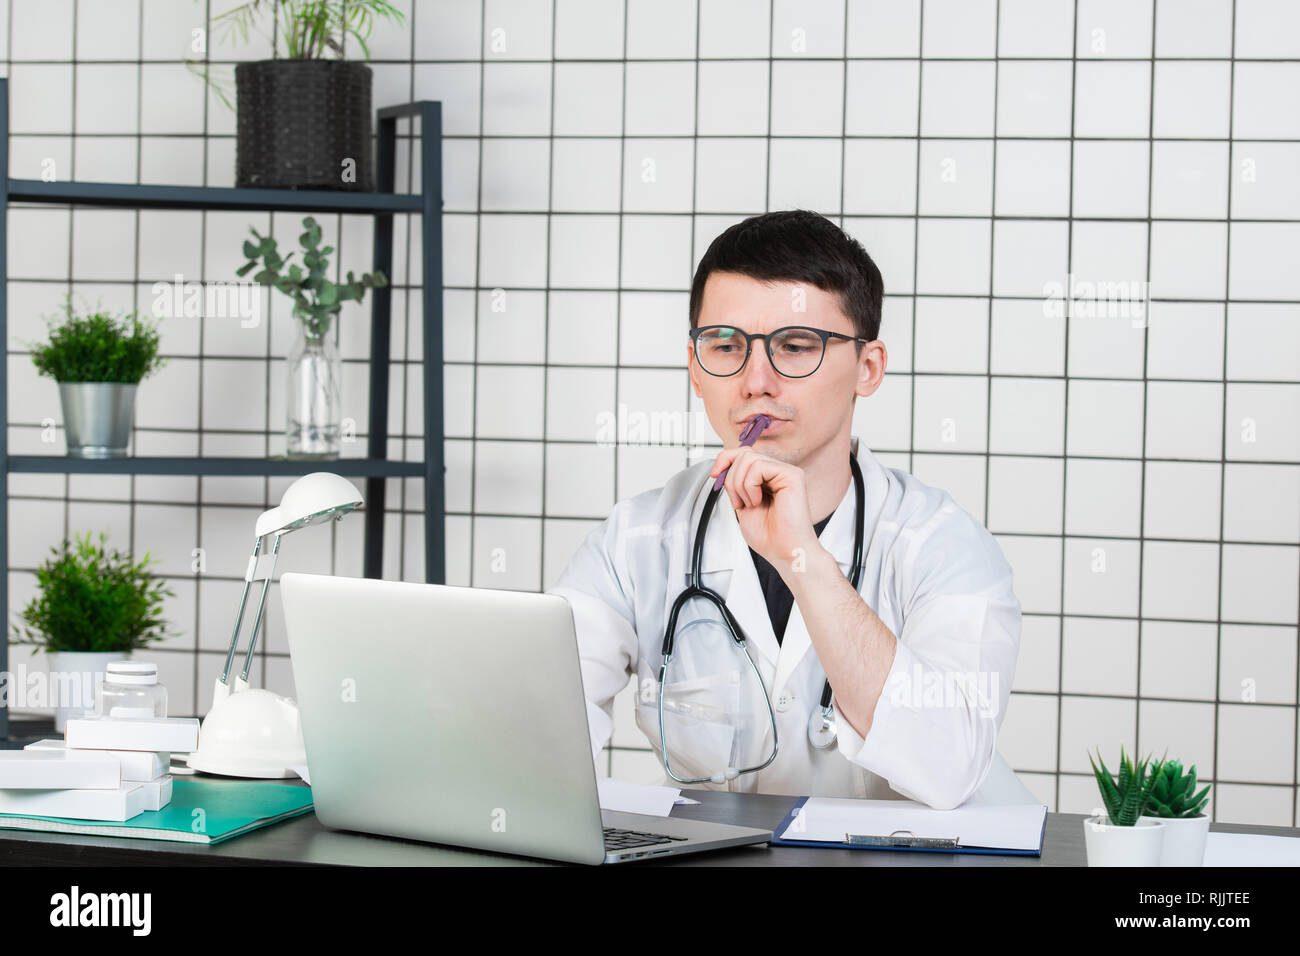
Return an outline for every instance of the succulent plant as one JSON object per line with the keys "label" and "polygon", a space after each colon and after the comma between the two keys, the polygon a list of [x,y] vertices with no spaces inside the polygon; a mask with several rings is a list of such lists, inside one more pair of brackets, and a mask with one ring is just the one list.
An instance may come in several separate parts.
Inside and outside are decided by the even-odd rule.
{"label": "succulent plant", "polygon": [[1151,792],[1163,777],[1162,763],[1151,765],[1149,756],[1144,758],[1135,766],[1121,745],[1121,761],[1117,779],[1113,779],[1098,750],[1096,762],[1089,756],[1107,814],[1113,826],[1134,826],[1147,807]]}
{"label": "succulent plant", "polygon": [[1185,775],[1180,761],[1171,759],[1159,763],[1153,771],[1158,774],[1158,778],[1149,795],[1148,805],[1145,811],[1147,815],[1165,818],[1186,818],[1202,816],[1204,807],[1208,801],[1209,784],[1205,785],[1199,793],[1195,791],[1197,780],[1195,764]]}
{"label": "succulent plant", "polygon": [[275,238],[260,235],[255,228],[249,227],[257,242],[244,241],[243,254],[250,260],[236,272],[244,277],[261,263],[262,267],[252,278],[261,285],[273,287],[294,299],[294,315],[303,323],[306,334],[314,339],[323,336],[345,301],[362,301],[366,288],[382,288],[389,283],[381,270],[357,277],[349,270],[346,283],[335,283],[326,278],[329,264],[327,258],[335,249],[331,246],[320,247],[322,229],[312,216],[303,219],[305,231],[298,237],[303,250],[302,262],[306,269],[288,262],[296,253],[280,256]]}

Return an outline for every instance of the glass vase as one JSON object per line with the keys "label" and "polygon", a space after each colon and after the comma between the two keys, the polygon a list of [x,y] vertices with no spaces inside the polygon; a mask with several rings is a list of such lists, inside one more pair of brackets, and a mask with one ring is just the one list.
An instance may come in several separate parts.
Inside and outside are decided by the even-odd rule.
{"label": "glass vase", "polygon": [[331,460],[339,458],[341,434],[341,363],[336,346],[327,333],[313,334],[309,326],[299,321],[296,341],[287,358],[286,456],[290,458]]}

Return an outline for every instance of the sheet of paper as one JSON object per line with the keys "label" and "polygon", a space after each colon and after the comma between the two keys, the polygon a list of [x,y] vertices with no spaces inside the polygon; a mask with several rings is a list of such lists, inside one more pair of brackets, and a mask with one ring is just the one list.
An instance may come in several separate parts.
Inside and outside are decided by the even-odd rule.
{"label": "sheet of paper", "polygon": [[599,806],[605,810],[635,813],[666,817],[681,794],[679,789],[661,786],[636,784],[611,778],[598,778]]}
{"label": "sheet of paper", "polygon": [[305,764],[301,766],[291,766],[288,768],[301,777],[306,784],[310,787],[310,782],[308,768]]}
{"label": "sheet of paper", "polygon": [[801,812],[778,838],[802,841],[843,843],[846,835],[887,835],[903,829],[918,837],[957,838],[959,846],[1019,850],[1039,850],[1047,808],[1043,805],[989,806],[964,806],[949,810],[936,810],[914,801],[815,797],[806,801]]}
{"label": "sheet of paper", "polygon": [[700,801],[685,797],[680,796],[675,800],[675,805],[698,805]]}
{"label": "sheet of paper", "polygon": [[1300,838],[1265,835],[1210,832],[1207,837],[1203,866],[1300,866]]}

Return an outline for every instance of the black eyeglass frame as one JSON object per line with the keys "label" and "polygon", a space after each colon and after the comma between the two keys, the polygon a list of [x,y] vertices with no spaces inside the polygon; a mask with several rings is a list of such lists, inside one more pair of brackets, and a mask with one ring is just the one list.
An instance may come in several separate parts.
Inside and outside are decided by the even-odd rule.
{"label": "black eyeglass frame", "polygon": [[[764,346],[774,370],[783,377],[793,379],[809,377],[819,369],[824,360],[829,339],[867,343],[871,340],[806,326],[789,326],[780,328],[764,334],[752,334],[733,326],[725,325],[711,325],[691,329],[688,333],[695,353],[697,362],[706,373],[718,377],[730,377],[740,373],[748,363],[753,340],[764,339]],[[817,366],[811,371],[803,375],[788,375],[780,370],[774,360],[770,338],[791,330],[810,332],[819,336],[822,344],[821,355]],[[698,356],[698,336],[704,332],[716,329],[730,329],[744,337],[746,342],[746,352],[741,364],[734,372],[725,374],[717,373],[708,369]]]}

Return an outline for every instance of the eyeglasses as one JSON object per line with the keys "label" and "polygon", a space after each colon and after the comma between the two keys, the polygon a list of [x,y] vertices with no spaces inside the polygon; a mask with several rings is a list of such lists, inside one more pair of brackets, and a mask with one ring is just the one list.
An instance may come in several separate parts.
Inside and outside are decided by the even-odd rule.
{"label": "eyeglasses", "polygon": [[[763,338],[769,359],[776,371],[784,377],[799,378],[810,376],[817,371],[824,357],[827,342],[831,339],[867,343],[867,339],[815,328],[795,326],[781,328],[765,334],[751,334],[735,327],[718,325],[695,328],[689,331],[697,360],[702,368],[711,375],[725,377],[738,373],[747,363],[753,341]],[[739,345],[744,340],[743,352]]]}

